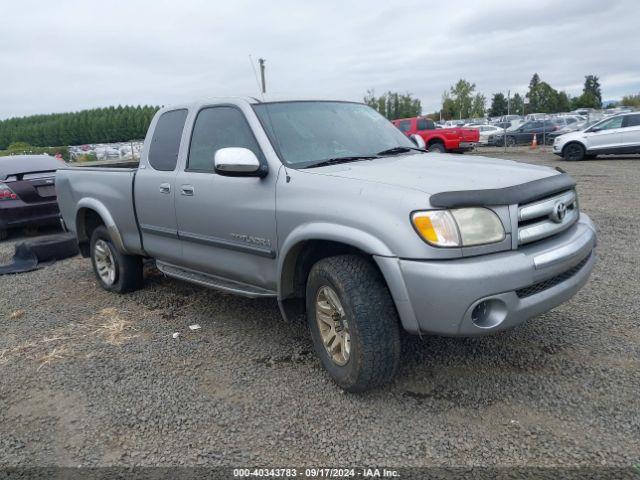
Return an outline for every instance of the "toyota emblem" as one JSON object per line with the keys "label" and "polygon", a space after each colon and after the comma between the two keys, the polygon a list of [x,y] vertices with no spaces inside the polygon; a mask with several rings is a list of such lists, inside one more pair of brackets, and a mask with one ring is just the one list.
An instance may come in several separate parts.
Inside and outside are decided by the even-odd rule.
{"label": "toyota emblem", "polygon": [[559,200],[554,206],[553,210],[550,215],[551,220],[552,220],[556,223],[562,223],[566,215],[567,207],[565,203]]}

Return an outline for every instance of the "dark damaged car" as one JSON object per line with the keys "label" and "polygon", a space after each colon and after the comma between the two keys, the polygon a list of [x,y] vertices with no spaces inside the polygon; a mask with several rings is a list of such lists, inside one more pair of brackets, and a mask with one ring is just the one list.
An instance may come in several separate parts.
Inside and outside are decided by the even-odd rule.
{"label": "dark damaged car", "polygon": [[55,189],[55,178],[56,170],[62,166],[62,162],[48,155],[15,155],[17,156],[0,157],[0,241],[8,236],[8,230],[12,228],[59,224],[59,212]]}

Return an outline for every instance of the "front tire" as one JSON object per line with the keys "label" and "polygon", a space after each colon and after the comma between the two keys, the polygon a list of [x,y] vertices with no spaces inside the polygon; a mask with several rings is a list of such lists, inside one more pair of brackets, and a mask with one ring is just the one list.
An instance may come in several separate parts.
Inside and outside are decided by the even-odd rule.
{"label": "front tire", "polygon": [[333,380],[343,389],[350,392],[361,392],[383,385],[392,379],[397,371],[400,355],[400,338],[399,321],[395,306],[383,278],[371,261],[359,255],[341,255],[320,260],[312,268],[307,281],[306,297],[307,317],[315,350],[325,368]]}
{"label": "front tire", "polygon": [[93,232],[91,239],[90,247],[91,259],[95,275],[101,287],[108,291],[119,293],[126,293],[139,289],[143,283],[143,270],[141,257],[121,254],[115,247],[112,242],[107,230],[104,226],[99,226]]}
{"label": "front tire", "polygon": [[567,161],[580,161],[584,159],[586,152],[584,147],[578,143],[570,143],[564,147],[563,152],[563,158]]}
{"label": "front tire", "polygon": [[441,143],[437,142],[430,145],[429,144],[428,150],[429,152],[440,153],[445,153],[446,151],[445,146]]}

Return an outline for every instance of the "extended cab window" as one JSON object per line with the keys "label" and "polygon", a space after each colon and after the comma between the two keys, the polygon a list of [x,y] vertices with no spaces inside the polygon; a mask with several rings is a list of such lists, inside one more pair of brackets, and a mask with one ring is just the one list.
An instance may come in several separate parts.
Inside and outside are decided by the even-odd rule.
{"label": "extended cab window", "polygon": [[411,121],[409,120],[405,120],[407,121],[400,121],[398,124],[398,128],[403,132],[409,132],[411,129]]}
{"label": "extended cab window", "polygon": [[424,118],[419,118],[417,121],[417,130],[431,130],[435,129],[435,125],[434,122],[428,119]]}
{"label": "extended cab window", "polygon": [[241,147],[246,148],[254,152],[258,159],[262,160],[262,154],[255,138],[242,112],[235,107],[210,107],[200,111],[196,119],[192,135],[187,166],[187,170],[207,171],[214,172],[214,159],[216,151],[222,148],[233,147]]}
{"label": "extended cab window", "polygon": [[166,171],[172,171],[176,168],[181,139],[187,115],[187,109],[181,109],[166,112],[161,115],[156,125],[151,142],[148,158],[150,164],[155,170]]}

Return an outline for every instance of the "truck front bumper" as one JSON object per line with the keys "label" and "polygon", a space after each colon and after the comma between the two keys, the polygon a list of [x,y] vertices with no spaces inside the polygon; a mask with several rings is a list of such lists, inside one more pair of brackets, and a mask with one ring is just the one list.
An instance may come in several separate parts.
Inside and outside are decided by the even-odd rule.
{"label": "truck front bumper", "polygon": [[567,231],[554,237],[511,251],[453,260],[421,261],[384,257],[375,257],[391,291],[404,328],[414,334],[424,333],[457,336],[470,336],[483,335],[510,328],[547,311],[570,299],[586,283],[595,263],[596,234],[593,224],[586,215],[581,214],[579,221]]}

